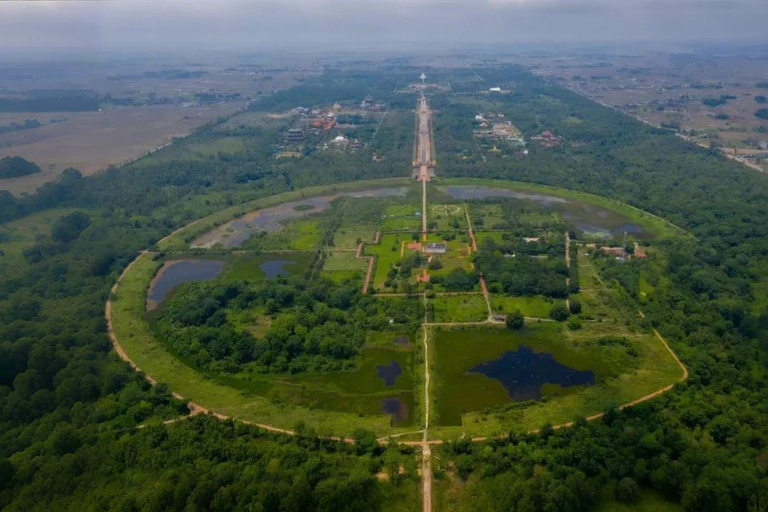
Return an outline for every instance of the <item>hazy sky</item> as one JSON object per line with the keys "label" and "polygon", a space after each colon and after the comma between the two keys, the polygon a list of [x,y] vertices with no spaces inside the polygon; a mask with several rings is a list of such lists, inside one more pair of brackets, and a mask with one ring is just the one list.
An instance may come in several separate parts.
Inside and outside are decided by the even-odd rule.
{"label": "hazy sky", "polygon": [[357,0],[288,0],[284,1],[236,0],[124,0],[0,1],[0,48],[7,50],[35,49],[39,50],[149,48],[161,47],[167,49],[230,48],[262,50],[275,46],[307,45],[308,49],[329,46],[339,49],[408,47],[414,43],[458,46],[469,43],[494,44],[509,43],[715,40],[738,40],[768,43],[768,0]]}

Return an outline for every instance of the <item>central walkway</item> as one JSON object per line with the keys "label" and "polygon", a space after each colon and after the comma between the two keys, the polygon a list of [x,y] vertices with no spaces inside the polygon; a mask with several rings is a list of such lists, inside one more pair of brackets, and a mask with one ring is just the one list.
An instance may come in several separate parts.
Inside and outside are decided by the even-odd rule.
{"label": "central walkway", "polygon": [[417,112],[418,120],[416,160],[413,165],[418,166],[418,180],[422,182],[422,237],[425,242],[427,238],[427,201],[426,182],[430,180],[430,167],[432,164],[432,153],[430,135],[431,123],[430,125],[431,112],[429,109],[426,97],[422,94],[419,100]]}
{"label": "central walkway", "polygon": [[[424,94],[419,98],[417,114],[418,118],[417,145],[416,151],[417,159],[413,164],[419,168],[418,180],[422,182],[422,239],[426,244],[427,238],[427,183],[430,179],[430,167],[432,163],[432,155],[430,137],[430,122],[431,112]],[[425,367],[424,384],[425,388],[424,397],[425,402],[424,409],[424,427],[421,444],[422,458],[421,470],[422,486],[423,512],[432,512],[432,489],[431,448],[429,442],[430,394],[430,388],[429,333],[427,324],[426,307],[423,326],[424,334],[423,340],[424,348],[424,363]],[[425,306],[427,301],[425,292],[424,296]]]}

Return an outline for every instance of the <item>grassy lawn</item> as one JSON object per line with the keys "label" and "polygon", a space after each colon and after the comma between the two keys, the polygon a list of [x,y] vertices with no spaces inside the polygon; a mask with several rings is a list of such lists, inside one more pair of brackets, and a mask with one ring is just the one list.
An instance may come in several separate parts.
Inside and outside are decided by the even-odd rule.
{"label": "grassy lawn", "polygon": [[354,228],[346,228],[343,226],[338,230],[336,232],[334,236],[334,246],[336,249],[349,250],[355,250],[358,244],[358,240],[368,244],[372,244],[375,238],[376,227],[371,225],[370,229],[363,229],[359,226]]}
{"label": "grassy lawn", "polygon": [[383,291],[390,267],[401,260],[401,245],[404,240],[406,244],[414,240],[409,234],[385,234],[381,236],[380,244],[374,245],[366,245],[364,248],[364,254],[370,256],[376,256],[375,268],[372,280],[372,286]]}
{"label": "grassy lawn", "polygon": [[488,318],[488,311],[486,302],[484,298],[481,294],[475,294],[471,295],[439,296],[429,300],[434,308],[434,322],[438,323],[455,322],[468,322],[483,321]]}
{"label": "grassy lawn", "polygon": [[483,241],[487,239],[492,240],[499,244],[503,243],[503,231],[495,231],[493,232],[475,232],[475,237],[478,244],[479,248],[482,248]]}
{"label": "grassy lawn", "polygon": [[489,204],[469,204],[468,207],[470,213],[470,217],[473,223],[473,229],[495,229],[503,225],[505,222],[502,209],[499,205]]}
{"label": "grassy lawn", "polygon": [[393,204],[388,206],[385,211],[384,217],[382,220],[382,229],[392,231],[421,231],[422,224],[421,213],[421,204],[412,203],[406,204]]}
{"label": "grassy lawn", "polygon": [[503,314],[511,313],[518,309],[524,316],[529,317],[547,318],[552,305],[552,303],[545,298],[540,296],[530,297],[516,297],[499,294],[491,294],[491,303],[493,311]]}
{"label": "grassy lawn", "polygon": [[357,258],[355,252],[333,252],[328,255],[325,261],[323,269],[324,272],[349,271],[355,271],[353,270],[364,271],[367,269],[368,263],[368,259]]}
{"label": "grassy lawn", "polygon": [[428,220],[430,224],[437,223],[436,231],[440,232],[449,231],[467,231],[468,227],[467,225],[465,209],[463,204],[452,204],[432,204],[428,206]]}

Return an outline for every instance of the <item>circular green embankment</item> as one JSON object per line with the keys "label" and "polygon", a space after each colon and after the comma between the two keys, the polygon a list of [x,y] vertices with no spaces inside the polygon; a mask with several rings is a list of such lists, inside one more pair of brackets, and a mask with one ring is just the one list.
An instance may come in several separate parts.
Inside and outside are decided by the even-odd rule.
{"label": "circular green embankment", "polygon": [[[413,425],[394,428],[386,414],[357,414],[327,410],[317,406],[303,406],[281,401],[226,385],[223,378],[212,378],[180,361],[156,338],[146,315],[146,295],[151,280],[162,264],[152,250],[140,255],[123,274],[108,304],[112,333],[123,356],[154,380],[166,383],[175,393],[208,410],[221,415],[281,429],[291,430],[301,421],[314,428],[320,435],[346,437],[359,428],[371,430],[379,436],[398,435],[423,428],[424,370],[421,337],[415,336],[409,381],[413,387],[412,411]],[[465,393],[446,384],[461,376],[441,375],[442,368],[457,368],[454,360],[462,354],[472,354],[472,343],[482,343],[482,327],[467,334],[466,343],[452,349],[440,339],[439,329],[430,328],[431,415],[430,434],[439,439],[456,438],[462,435],[489,436],[516,430],[521,431],[534,429],[547,422],[557,424],[603,411],[607,407],[629,402],[679,380],[679,368],[652,333],[631,333],[629,343],[635,344],[639,358],[627,372],[608,376],[603,382],[575,393],[559,393],[557,389],[547,389],[547,394],[560,396],[521,407],[500,407],[493,411],[462,411],[462,426],[440,425],[440,410],[446,411],[445,401],[452,401],[451,393]],[[405,179],[386,179],[311,188],[265,198],[215,213],[178,230],[156,244],[155,251],[184,252],[195,238],[238,216],[257,209],[315,196],[347,192],[375,187],[407,186],[413,182]],[[598,196],[537,185],[489,180],[449,179],[439,181],[438,187],[457,185],[489,186],[550,195],[613,210],[661,237],[678,236],[682,233],[670,224],[650,214]],[[570,354],[582,344],[583,353],[595,354],[595,346],[586,347],[590,338],[602,336],[611,330],[610,326],[585,323],[585,328],[574,334],[559,326],[545,328],[558,332],[538,348],[556,354]],[[305,393],[312,393],[312,378],[305,378],[300,385]],[[614,316],[623,320],[628,311]],[[595,269],[585,268],[583,274]]]}

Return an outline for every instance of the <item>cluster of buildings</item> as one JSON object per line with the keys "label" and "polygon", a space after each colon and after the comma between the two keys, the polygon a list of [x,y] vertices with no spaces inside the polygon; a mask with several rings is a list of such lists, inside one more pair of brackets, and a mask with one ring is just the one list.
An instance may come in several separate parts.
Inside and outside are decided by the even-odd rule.
{"label": "cluster of buildings", "polygon": [[553,134],[548,130],[543,132],[537,136],[531,137],[531,140],[538,142],[540,146],[545,147],[555,147],[559,146],[562,142],[562,138],[557,136]]}
{"label": "cluster of buildings", "polygon": [[[356,119],[367,119],[379,112],[386,110],[387,106],[385,102],[375,100],[370,96],[365,96],[358,106],[345,107],[338,103],[326,108],[316,108],[296,107],[286,114],[276,114],[271,117],[299,116],[297,122],[283,134],[284,146],[279,147],[277,153],[281,155],[291,152],[286,152],[286,146],[297,146],[305,144],[311,138],[315,138],[314,142],[321,149],[348,149],[354,151],[361,148],[365,145],[357,138],[349,138],[342,132],[355,130],[359,125],[353,124]],[[339,134],[333,137],[334,130]]]}
{"label": "cluster of buildings", "polygon": [[[488,112],[475,114],[475,127],[473,131],[475,137],[491,140],[506,141],[517,147],[523,148],[526,144],[523,134],[509,121],[504,121],[504,114],[495,112]],[[495,146],[491,151],[496,152],[500,151]]]}

